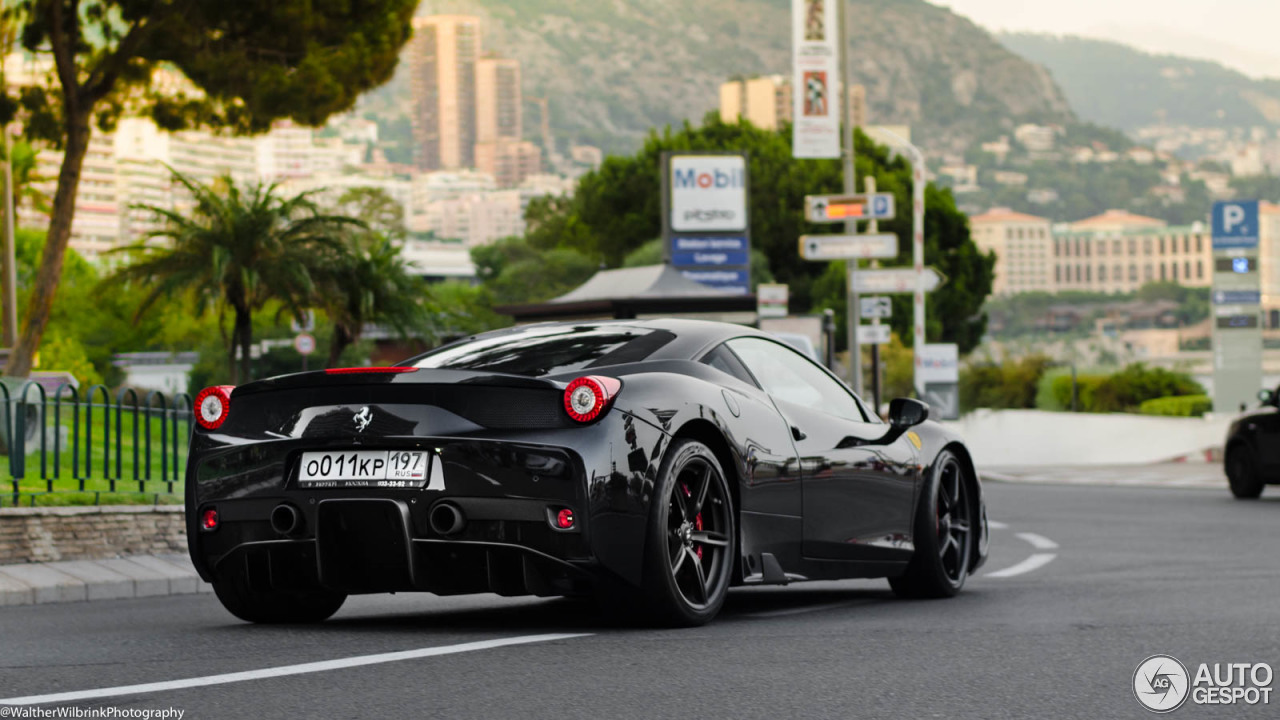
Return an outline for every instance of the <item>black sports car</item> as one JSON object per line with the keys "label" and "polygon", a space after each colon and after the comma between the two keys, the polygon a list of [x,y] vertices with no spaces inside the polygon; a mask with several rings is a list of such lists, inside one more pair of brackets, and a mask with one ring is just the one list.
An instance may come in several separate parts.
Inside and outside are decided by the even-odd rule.
{"label": "black sports car", "polygon": [[1224,464],[1232,494],[1238,499],[1254,499],[1260,497],[1265,485],[1280,483],[1280,387],[1274,392],[1265,389],[1259,392],[1260,407],[1236,418],[1229,427],[1225,448]]}
{"label": "black sports car", "polygon": [[348,594],[411,591],[543,596],[593,594],[680,625],[704,624],[717,614],[730,586],[822,579],[885,577],[900,596],[952,597],[986,558],[988,531],[980,481],[961,438],[927,420],[928,407],[912,399],[895,399],[886,424],[828,370],[766,334],[742,326],[689,320],[636,320],[526,326],[473,336],[390,367],[346,368],[283,376],[235,387],[211,387],[199,393],[186,483],[190,554],[230,613],[257,622],[320,621],[335,613]]}

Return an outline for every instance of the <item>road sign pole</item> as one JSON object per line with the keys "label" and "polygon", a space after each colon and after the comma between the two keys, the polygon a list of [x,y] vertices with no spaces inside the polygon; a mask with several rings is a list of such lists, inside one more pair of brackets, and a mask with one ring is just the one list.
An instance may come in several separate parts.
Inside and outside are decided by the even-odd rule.
{"label": "road sign pole", "polygon": [[[872,344],[871,351],[872,393],[873,403],[873,412],[879,415],[881,402],[881,377],[879,344]],[[863,180],[865,191],[870,195],[874,195],[876,191],[876,180],[874,175],[869,175]],[[868,233],[873,234],[878,232],[878,221],[873,219],[868,224]],[[877,316],[872,319],[873,326],[879,326],[882,320]],[[879,262],[873,259],[870,263],[871,268],[876,270],[879,266]]]}
{"label": "road sign pole", "polygon": [[[856,193],[854,133],[849,103],[849,91],[852,75],[850,69],[852,60],[849,44],[848,22],[850,14],[847,9],[845,0],[838,0],[838,53],[841,82],[837,84],[843,124],[843,186],[846,196]],[[851,387],[857,392],[861,392],[862,376],[860,349],[857,337],[857,297],[852,274],[859,262],[853,259],[846,262],[846,300],[848,343],[850,354],[850,371],[849,376]],[[857,220],[849,219],[845,221],[845,234],[852,235],[857,233]]]}

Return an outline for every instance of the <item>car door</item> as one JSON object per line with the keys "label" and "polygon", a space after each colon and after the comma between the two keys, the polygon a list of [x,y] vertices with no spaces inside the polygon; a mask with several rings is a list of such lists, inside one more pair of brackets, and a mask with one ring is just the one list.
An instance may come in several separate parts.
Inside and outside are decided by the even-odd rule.
{"label": "car door", "polygon": [[917,459],[914,445],[905,434],[887,445],[879,442],[889,427],[868,413],[848,388],[820,366],[785,345],[762,338],[744,336],[727,343],[769,395],[789,425],[800,458],[802,482],[803,552],[809,558],[867,561],[901,560],[909,557]]}
{"label": "car door", "polygon": [[1270,400],[1255,412],[1251,423],[1255,425],[1254,443],[1257,450],[1260,470],[1269,477],[1280,471],[1280,413],[1276,410],[1280,402],[1280,387],[1272,393]]}

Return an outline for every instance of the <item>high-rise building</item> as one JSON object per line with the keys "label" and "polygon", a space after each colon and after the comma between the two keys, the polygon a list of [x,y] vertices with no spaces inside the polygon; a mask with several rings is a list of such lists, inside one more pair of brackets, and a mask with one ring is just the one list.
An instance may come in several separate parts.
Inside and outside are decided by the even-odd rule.
{"label": "high-rise building", "polygon": [[533,142],[516,140],[500,140],[493,142],[477,144],[475,150],[475,165],[477,169],[494,177],[499,188],[509,188],[518,186],[528,177],[541,172],[541,152]]}
{"label": "high-rise building", "polygon": [[740,117],[744,117],[752,124],[762,129],[776,130],[781,123],[792,120],[792,89],[789,80],[779,74],[726,82],[720,86],[720,115],[723,122],[736,123]]}
{"label": "high-rise building", "polygon": [[522,139],[522,104],[520,64],[518,60],[502,58],[483,58],[478,61],[476,67],[476,143],[485,143]]}
{"label": "high-rise building", "polygon": [[424,171],[471,167],[474,163],[474,147],[477,140],[477,71],[481,38],[479,17],[456,15],[437,15],[414,18],[414,34],[408,49],[409,59],[415,167]]}

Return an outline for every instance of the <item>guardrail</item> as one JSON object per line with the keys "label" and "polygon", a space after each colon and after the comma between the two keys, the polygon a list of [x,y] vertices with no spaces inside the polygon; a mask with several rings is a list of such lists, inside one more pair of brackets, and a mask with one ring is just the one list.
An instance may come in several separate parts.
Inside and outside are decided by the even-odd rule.
{"label": "guardrail", "polygon": [[60,498],[70,504],[100,503],[105,495],[154,495],[157,503],[162,495],[180,494],[193,418],[191,396],[183,392],[171,398],[155,390],[140,396],[133,388],[123,388],[113,395],[103,384],[90,386],[82,395],[76,387],[62,383],[50,394],[36,381],[27,381],[11,394],[8,386],[0,382],[0,436],[8,456],[2,467],[8,471],[8,487],[0,492],[0,504],[20,505],[26,498],[34,506],[38,497],[77,492],[83,496]]}

